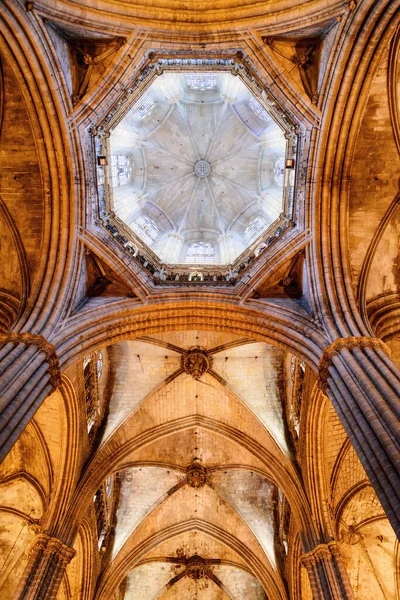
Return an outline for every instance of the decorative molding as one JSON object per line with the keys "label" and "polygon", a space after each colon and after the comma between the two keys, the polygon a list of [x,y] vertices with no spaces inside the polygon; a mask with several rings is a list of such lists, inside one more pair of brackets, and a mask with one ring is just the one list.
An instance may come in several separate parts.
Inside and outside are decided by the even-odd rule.
{"label": "decorative molding", "polygon": [[50,379],[52,386],[52,391],[55,391],[61,384],[61,376],[58,358],[55,347],[40,334],[34,334],[26,332],[12,332],[14,333],[0,334],[0,345],[4,345],[8,343],[19,344],[23,344],[27,346],[36,346],[37,350],[45,355],[45,359],[48,364],[48,371],[50,375]]}
{"label": "decorative molding", "polygon": [[324,392],[327,387],[327,380],[330,375],[329,369],[335,356],[338,356],[343,349],[351,350],[356,348],[362,350],[369,348],[374,350],[381,349],[390,356],[390,351],[386,344],[379,338],[361,337],[350,337],[346,338],[338,338],[331,344],[324,349],[320,362],[319,369],[319,386]]}

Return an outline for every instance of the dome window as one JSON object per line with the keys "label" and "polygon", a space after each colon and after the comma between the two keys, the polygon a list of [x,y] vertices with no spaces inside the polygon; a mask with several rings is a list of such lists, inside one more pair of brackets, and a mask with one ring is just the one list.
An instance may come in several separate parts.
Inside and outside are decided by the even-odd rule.
{"label": "dome window", "polygon": [[189,89],[196,91],[211,91],[217,89],[217,78],[215,75],[204,73],[194,73],[187,76],[187,85]]}
{"label": "dome window", "polygon": [[159,230],[157,226],[154,221],[145,215],[140,215],[136,220],[136,221],[132,223],[132,227],[142,240],[150,246],[152,246],[159,234]]}
{"label": "dome window", "polygon": [[267,223],[264,217],[258,216],[250,222],[245,229],[244,234],[245,240],[248,245],[252,244],[256,239],[267,227]]}
{"label": "dome window", "polygon": [[122,186],[126,185],[130,182],[132,169],[131,166],[131,162],[128,156],[122,155],[112,155],[111,160],[111,168],[112,184],[113,188]]}
{"label": "dome window", "polygon": [[265,122],[267,122],[271,119],[266,109],[265,109],[252,95],[248,101],[248,106],[259,119]]}
{"label": "dome window", "polygon": [[200,242],[197,242],[189,245],[186,256],[186,263],[198,264],[200,263],[207,264],[214,263],[215,258],[214,253],[214,247],[212,244]]}
{"label": "dome window", "polygon": [[133,105],[132,109],[128,113],[127,117],[137,122],[141,122],[149,116],[153,111],[156,105],[156,102],[152,96],[146,91],[137,102]]}

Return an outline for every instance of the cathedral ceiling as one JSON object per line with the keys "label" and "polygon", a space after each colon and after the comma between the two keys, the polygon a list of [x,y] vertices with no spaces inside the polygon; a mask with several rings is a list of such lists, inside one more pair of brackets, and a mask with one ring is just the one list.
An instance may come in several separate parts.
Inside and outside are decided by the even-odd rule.
{"label": "cathedral ceiling", "polygon": [[117,22],[120,28],[134,25],[140,25],[172,30],[181,30],[188,29],[206,31],[215,29],[216,22],[221,27],[229,27],[240,24],[244,27],[250,24],[264,26],[266,20],[276,26],[277,14],[287,27],[295,19],[298,25],[299,20],[317,16],[321,19],[327,14],[334,14],[343,9],[347,2],[343,0],[332,0],[327,8],[325,0],[303,0],[294,6],[286,0],[273,0],[267,3],[251,0],[220,0],[216,3],[209,0],[201,0],[194,6],[183,3],[179,0],[154,0],[150,2],[123,0],[103,0],[96,5],[95,10],[90,0],[82,0],[76,1],[64,0],[56,12],[51,0],[40,0],[40,4],[49,16],[54,12],[58,15],[64,14],[70,18],[75,16],[96,23],[95,15],[105,15],[105,20]]}
{"label": "cathedral ceiling", "polygon": [[[265,598],[264,590],[282,594],[275,547],[275,512],[278,480],[284,487],[283,472],[296,479],[285,431],[281,396],[284,373],[284,352],[266,344],[253,342],[240,336],[194,331],[154,335],[133,341],[120,342],[109,349],[109,367],[112,374],[111,395],[107,423],[102,442],[87,472],[87,479],[82,488],[89,491],[92,478],[106,477],[110,470],[119,471],[119,500],[115,518],[116,526],[110,563],[102,577],[98,597],[104,599],[112,588],[124,582],[126,598],[138,599],[145,589],[149,598],[174,598],[183,593],[200,598]],[[196,554],[206,561],[207,573],[196,582],[189,574],[189,562]],[[271,461],[280,461],[282,468],[280,477],[268,464],[267,451],[271,452]],[[106,458],[112,448],[113,462]],[[288,495],[296,492],[288,487]]]}
{"label": "cathedral ceiling", "polygon": [[231,74],[209,71],[181,74],[168,72],[157,78],[131,108],[110,135],[111,166],[108,170],[108,179],[114,189],[111,207],[117,216],[123,221],[166,263],[231,263],[249,245],[254,243],[283,213],[293,171],[285,169],[286,142],[285,133],[270,114],[247,89],[239,77]]}
{"label": "cathedral ceiling", "polygon": [[[167,598],[242,599],[287,598],[275,545],[275,510],[282,498],[289,499],[296,524],[310,514],[282,410],[286,354],[283,350],[252,338],[250,330],[304,357],[317,364],[323,341],[309,277],[317,277],[306,246],[315,232],[311,201],[304,191],[313,152],[299,169],[297,212],[285,239],[274,243],[272,252],[254,256],[250,271],[244,266],[243,282],[234,274],[225,274],[218,290],[220,305],[212,316],[214,328],[237,333],[194,332],[193,323],[207,330],[214,288],[198,276],[193,286],[157,289],[143,258],[127,254],[124,239],[102,229],[93,201],[94,159],[88,127],[98,126],[150,59],[150,53],[164,45],[172,56],[190,50],[194,35],[204,59],[210,43],[213,52],[237,51],[256,67],[257,77],[275,88],[301,126],[306,150],[313,128],[318,131],[329,96],[330,57],[354,3],[315,1],[298,3],[241,1],[203,2],[182,11],[182,2],[98,2],[37,0],[32,17],[54,56],[57,74],[51,84],[60,114],[71,128],[71,158],[52,129],[60,163],[49,160],[53,178],[48,185],[47,154],[31,102],[30,111],[6,60],[4,64],[4,115],[21,123],[17,139],[2,127],[6,173],[2,180],[0,208],[7,217],[6,251],[11,267],[1,286],[12,313],[1,313],[1,327],[8,330],[29,296],[29,282],[44,278],[42,234],[48,226],[44,211],[49,195],[59,210],[57,189],[68,199],[60,220],[60,238],[72,220],[71,247],[63,237],[63,247],[73,265],[69,282],[41,295],[53,301],[58,292],[72,295],[57,307],[58,330],[51,340],[68,366],[86,349],[117,341],[104,352],[109,359],[109,402],[102,439],[90,458],[87,439],[77,459],[61,455],[69,430],[53,395],[37,414],[38,431],[30,424],[1,472],[0,501],[6,508],[1,533],[9,560],[0,585],[11,586],[13,568],[23,569],[23,545],[36,531],[25,529],[13,551],[21,521],[37,526],[36,518],[50,519],[47,510],[55,480],[61,488],[69,459],[83,475],[63,530],[65,537],[84,518],[77,543],[78,553],[67,574],[76,590],[80,587],[85,530],[96,531],[92,497],[112,472],[120,486],[113,547],[95,596],[99,600],[123,588],[125,600]],[[275,125],[267,119],[263,124],[249,105],[249,92],[240,86],[236,103],[221,98],[225,83],[216,91],[189,92],[185,73],[156,78],[153,91],[157,104],[142,125],[133,127],[123,120],[110,137],[110,157],[131,154],[134,177],[128,199],[114,192],[114,209],[130,227],[139,214],[148,214],[165,237],[172,231],[192,243],[216,241],[230,228],[238,241],[232,256],[241,252],[245,227],[259,214],[261,192],[276,187],[276,159],[282,160],[283,140],[279,133],[277,147],[261,135]],[[398,93],[398,71],[389,49],[377,70],[358,131],[351,134],[354,145],[349,205],[340,227],[343,252],[351,264],[354,287],[370,302],[390,293],[398,304],[397,142],[392,105],[381,98],[381,90],[392,84],[392,98]],[[389,566],[383,557],[394,544],[373,494],[364,487],[353,505],[345,495],[364,484],[364,475],[335,416],[330,416],[325,440],[327,481],[338,532],[343,532],[353,582],[369,569],[365,544],[378,556],[376,581],[370,589],[367,575],[359,586],[376,597],[395,597],[394,585],[380,585]],[[84,388],[78,387],[80,438],[87,434]],[[168,262],[174,249],[165,250],[160,238],[151,248]],[[170,21],[167,34],[154,27],[162,16]],[[79,380],[81,356],[67,377]],[[358,527],[363,534],[354,545],[350,527]],[[301,60],[313,63],[307,75],[300,70]],[[217,34],[204,34],[219,22],[223,24]],[[29,192],[29,211],[19,211]],[[100,561],[96,538],[94,548],[96,569]],[[25,154],[14,152],[25,140]],[[184,208],[177,199],[181,193],[187,198]],[[271,217],[279,215],[282,204],[277,205]],[[185,30],[185,35],[172,37],[177,29]],[[127,340],[139,331],[146,336]],[[8,503],[19,507],[12,515]],[[280,150],[274,158],[265,151]],[[216,254],[216,262],[230,263]],[[57,273],[69,271],[63,263]],[[376,134],[381,142],[371,147]],[[171,90],[179,93],[171,103]]]}

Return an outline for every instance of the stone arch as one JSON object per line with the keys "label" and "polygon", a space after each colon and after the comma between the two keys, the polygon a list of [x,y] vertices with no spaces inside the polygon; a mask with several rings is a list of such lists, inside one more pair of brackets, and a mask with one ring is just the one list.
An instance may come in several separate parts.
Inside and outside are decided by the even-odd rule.
{"label": "stone arch", "polygon": [[201,532],[220,541],[236,552],[247,564],[251,564],[251,568],[259,581],[267,592],[271,592],[271,597],[286,599],[286,592],[283,586],[278,584],[266,566],[262,564],[253,552],[239,540],[232,535],[215,526],[200,520],[193,520],[180,523],[157,533],[144,541],[138,546],[119,564],[115,564],[110,572],[106,572],[100,581],[95,600],[102,600],[108,596],[134,565],[140,563],[147,552],[166,539],[170,539],[183,532],[188,532],[194,530]]}
{"label": "stone arch", "polygon": [[[104,306],[101,319],[98,315],[98,307],[86,312],[79,317],[73,318],[67,332],[63,333],[63,339],[58,340],[56,335],[52,341],[58,348],[59,355],[64,366],[68,365],[79,356],[125,339],[133,339],[164,331],[172,331],[196,329],[202,330],[224,331],[275,345],[300,357],[315,370],[318,364],[323,349],[327,344],[326,338],[311,321],[293,310],[266,303],[264,311],[226,303],[200,301],[149,305],[132,308],[127,301]],[[84,330],[85,340],[81,337]]]}
{"label": "stone arch", "polygon": [[221,423],[205,417],[194,416],[180,419],[154,428],[146,431],[124,446],[118,447],[111,439],[109,444],[95,460],[91,462],[75,493],[64,522],[60,528],[60,535],[71,542],[75,536],[76,526],[79,521],[99,484],[103,481],[108,474],[126,469],[132,462],[132,453],[158,439],[164,439],[170,435],[195,427],[213,431],[216,435],[223,436],[245,446],[261,460],[265,467],[265,472],[268,478],[281,487],[287,497],[297,521],[312,545],[315,536],[307,500],[296,472],[282,453],[278,450],[279,459],[267,451],[262,446],[240,432]]}

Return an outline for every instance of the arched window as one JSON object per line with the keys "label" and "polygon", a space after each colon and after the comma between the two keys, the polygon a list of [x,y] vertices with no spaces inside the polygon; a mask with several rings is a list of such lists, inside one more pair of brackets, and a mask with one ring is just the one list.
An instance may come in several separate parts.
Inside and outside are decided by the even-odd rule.
{"label": "arched window", "polygon": [[146,215],[140,215],[136,220],[136,221],[132,223],[132,227],[142,240],[150,246],[152,246],[155,241],[160,233],[158,228],[155,222]]}
{"label": "arched window", "polygon": [[112,155],[111,160],[111,170],[112,184],[113,188],[122,186],[127,184],[130,182],[132,170],[131,160],[129,156],[123,155]]}
{"label": "arched window", "polygon": [[132,107],[127,116],[129,118],[137,122],[141,122],[149,116],[153,111],[156,105],[155,99],[146,91],[140,98]]}
{"label": "arched window", "polygon": [[99,352],[97,360],[97,379],[100,379],[102,373],[103,365],[103,356],[102,352]]}
{"label": "arched window", "polygon": [[275,183],[279,186],[283,186],[284,182],[285,166],[285,161],[284,157],[280,157],[275,161],[274,166],[274,179]]}
{"label": "arched window", "polygon": [[89,441],[92,443],[96,429],[95,426],[98,418],[99,410],[97,388],[94,363],[92,356],[86,356],[83,361],[84,381],[85,400],[86,404],[87,425],[87,429],[89,436]]}
{"label": "arched window", "polygon": [[252,243],[267,227],[267,223],[264,217],[258,216],[250,222],[245,229],[244,234],[245,240],[248,245]]}
{"label": "arched window", "polygon": [[267,111],[252,95],[248,101],[248,105],[249,107],[258,118],[266,122],[270,120],[270,119],[269,115]]}
{"label": "arched window", "polygon": [[206,73],[193,73],[188,75],[186,79],[188,88],[195,91],[211,91],[216,89],[217,85],[217,78],[215,75]]}
{"label": "arched window", "polygon": [[214,253],[214,247],[211,243],[197,242],[188,246],[186,257],[186,263],[195,263],[193,264],[203,263],[205,264],[214,263],[215,258]]}

